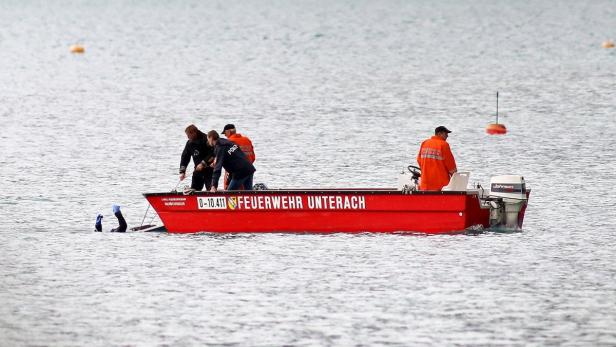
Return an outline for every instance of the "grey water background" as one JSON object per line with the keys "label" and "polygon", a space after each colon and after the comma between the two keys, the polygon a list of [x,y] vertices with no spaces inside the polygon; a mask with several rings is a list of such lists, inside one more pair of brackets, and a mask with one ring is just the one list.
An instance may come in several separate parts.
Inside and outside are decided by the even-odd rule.
{"label": "grey water background", "polygon": [[[53,1],[0,1],[0,346],[156,345],[297,346],[526,345],[616,346],[615,175],[616,50],[601,49],[601,41],[616,37],[616,1],[421,1]],[[522,233],[444,236],[360,235],[172,235],[161,233],[92,233],[95,213],[105,213],[104,230],[117,226],[110,205],[120,203],[130,226],[139,225],[147,206],[142,192],[169,191],[177,184],[177,169],[188,123],[219,131],[229,121],[254,141],[257,155],[255,180],[274,188],[317,187],[393,187],[402,168],[413,162],[420,143],[440,124],[454,130],[449,139],[460,170],[472,171],[471,182],[486,182],[495,174],[522,174],[533,190]],[[501,121],[510,130],[506,136],[490,137],[483,130],[493,119],[496,90],[501,92]],[[68,46],[82,42],[87,53],[71,55]]]}

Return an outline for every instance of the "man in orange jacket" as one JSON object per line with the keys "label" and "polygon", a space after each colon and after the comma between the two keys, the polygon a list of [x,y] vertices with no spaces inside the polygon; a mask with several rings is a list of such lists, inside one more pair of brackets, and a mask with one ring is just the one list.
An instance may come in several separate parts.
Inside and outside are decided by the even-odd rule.
{"label": "man in orange jacket", "polygon": [[439,191],[449,183],[450,178],[457,170],[455,161],[449,145],[446,141],[450,132],[445,126],[440,126],[435,129],[435,135],[428,139],[422,142],[419,152],[417,156],[417,161],[421,169],[420,190],[434,190]]}
{"label": "man in orange jacket", "polygon": [[[240,134],[236,132],[236,127],[232,124],[226,124],[222,132],[227,138],[229,140],[238,145],[252,165],[256,158],[253,145],[249,138]],[[229,173],[225,173],[224,184],[224,188],[226,189],[230,181]]]}

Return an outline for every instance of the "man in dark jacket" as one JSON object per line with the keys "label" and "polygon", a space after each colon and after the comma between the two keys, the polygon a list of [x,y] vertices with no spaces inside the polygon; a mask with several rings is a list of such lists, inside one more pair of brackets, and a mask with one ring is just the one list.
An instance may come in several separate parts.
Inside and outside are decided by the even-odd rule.
{"label": "man in dark jacket", "polygon": [[212,174],[213,170],[210,166],[214,159],[214,148],[208,144],[207,136],[196,127],[195,125],[191,124],[185,130],[188,140],[182,153],[179,172],[180,174],[180,180],[184,180],[186,175],[186,170],[187,166],[190,161],[191,155],[195,166],[192,177],[192,181],[191,188],[198,191],[202,190],[205,184],[206,190],[209,190],[212,179]]}
{"label": "man in dark jacket", "polygon": [[215,130],[211,130],[207,135],[208,142],[210,146],[215,147],[214,151],[215,157],[211,188],[210,192],[216,192],[223,167],[231,176],[231,180],[227,189],[230,190],[239,190],[243,184],[244,190],[252,190],[253,175],[256,170],[245,154],[238,145],[226,139],[221,139],[219,135]]}

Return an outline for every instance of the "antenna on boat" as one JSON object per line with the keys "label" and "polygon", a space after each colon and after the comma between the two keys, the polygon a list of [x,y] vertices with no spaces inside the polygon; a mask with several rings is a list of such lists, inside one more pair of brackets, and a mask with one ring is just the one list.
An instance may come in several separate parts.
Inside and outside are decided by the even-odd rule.
{"label": "antenna on boat", "polygon": [[499,100],[499,93],[497,90],[496,95],[496,123],[489,124],[486,128],[486,132],[491,135],[499,135],[506,134],[507,130],[505,126],[503,124],[499,124],[498,122]]}
{"label": "antenna on boat", "polygon": [[496,95],[496,124],[498,124],[498,105],[499,97],[499,93],[497,90]]}

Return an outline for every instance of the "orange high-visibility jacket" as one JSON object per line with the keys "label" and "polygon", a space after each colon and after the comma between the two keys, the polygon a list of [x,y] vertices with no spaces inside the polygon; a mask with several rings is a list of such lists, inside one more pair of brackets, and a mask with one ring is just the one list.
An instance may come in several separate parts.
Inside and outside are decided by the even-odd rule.
{"label": "orange high-visibility jacket", "polygon": [[449,183],[450,173],[457,171],[456,163],[448,143],[438,136],[433,136],[422,143],[417,157],[417,161],[421,169],[420,190],[435,190],[440,191],[443,187]]}
{"label": "orange high-visibility jacket", "polygon": [[238,145],[242,151],[247,156],[248,160],[252,163],[255,161],[256,157],[253,146],[252,142],[249,138],[238,133],[229,136],[228,139]]}

